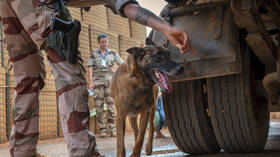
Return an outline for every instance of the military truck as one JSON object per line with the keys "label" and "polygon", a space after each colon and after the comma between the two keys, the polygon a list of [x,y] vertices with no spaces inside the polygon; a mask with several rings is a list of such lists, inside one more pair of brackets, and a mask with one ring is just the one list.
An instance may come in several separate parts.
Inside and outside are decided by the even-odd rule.
{"label": "military truck", "polygon": [[229,153],[252,152],[258,152],[263,151],[268,135],[270,112],[280,111],[280,85],[279,81],[280,77],[279,53],[280,27],[280,0],[275,0],[165,0],[169,2],[163,9],[161,13],[161,17],[173,25],[181,29],[186,31],[193,47],[197,52],[197,56],[191,53],[181,54],[163,35],[158,32],[153,30],[150,36],[156,44],[166,46],[171,52],[171,58],[175,61],[183,65],[185,69],[183,74],[169,78],[173,81],[174,91],[172,95],[164,94],[163,98],[164,102],[164,106],[168,127],[174,142],[181,151],[191,154],[198,154],[215,153],[222,150]]}

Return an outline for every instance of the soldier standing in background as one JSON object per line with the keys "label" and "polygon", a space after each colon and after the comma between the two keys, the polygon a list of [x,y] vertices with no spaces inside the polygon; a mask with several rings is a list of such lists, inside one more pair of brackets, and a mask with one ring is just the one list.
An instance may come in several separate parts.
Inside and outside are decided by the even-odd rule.
{"label": "soldier standing in background", "polygon": [[[63,134],[68,147],[69,157],[97,157],[101,156],[98,152],[94,135],[89,129],[89,120],[88,93],[86,85],[85,71],[77,43],[80,27],[79,22],[71,23],[63,23],[68,25],[67,27],[59,26],[54,21],[59,22],[59,20],[51,20],[59,18],[65,21],[70,21],[70,15],[64,5],[67,1],[67,5],[73,7],[86,7],[96,5],[105,5],[113,10],[113,12],[147,26],[151,27],[165,35],[171,43],[180,49],[182,53],[192,48],[185,32],[173,27],[159,18],[154,14],[138,5],[137,0],[0,0],[0,20],[2,23],[10,59],[13,64],[15,81],[15,93],[13,101],[13,127],[10,138],[10,153],[12,157],[34,157],[39,156],[36,150],[39,136],[39,95],[40,91],[45,85],[44,81],[46,73],[41,50],[45,50],[54,75]],[[66,40],[63,42],[59,39]]]}
{"label": "soldier standing in background", "polygon": [[154,123],[156,136],[154,137],[159,138],[161,138],[166,137],[162,134],[161,130],[165,127],[166,127],[165,115],[164,113],[163,104],[161,88],[159,86],[158,88],[158,93],[156,101],[156,111],[154,119]]}
{"label": "soldier standing in background", "polygon": [[106,137],[107,135],[106,119],[104,111],[104,100],[107,104],[108,116],[108,123],[110,131],[110,137],[116,137],[115,118],[115,112],[113,99],[111,95],[110,84],[111,79],[113,72],[112,68],[113,68],[115,62],[117,62],[120,66],[123,62],[122,58],[114,50],[110,50],[106,47],[108,47],[109,42],[107,34],[103,33],[99,34],[97,40],[98,40],[99,48],[91,53],[88,62],[89,71],[90,89],[94,91],[94,105],[96,109],[97,113],[97,117],[100,137]]}

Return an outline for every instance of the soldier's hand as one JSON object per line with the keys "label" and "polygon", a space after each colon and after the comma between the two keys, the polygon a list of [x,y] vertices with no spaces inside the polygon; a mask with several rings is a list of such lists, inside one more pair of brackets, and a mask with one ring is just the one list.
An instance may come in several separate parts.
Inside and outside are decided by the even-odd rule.
{"label": "soldier's hand", "polygon": [[178,48],[180,49],[181,53],[185,53],[189,51],[190,49],[194,55],[196,55],[196,51],[192,48],[190,41],[186,33],[186,32],[183,31],[171,26],[165,33],[166,36],[170,42]]}
{"label": "soldier's hand", "polygon": [[93,89],[93,83],[90,83],[89,87],[92,91]]}

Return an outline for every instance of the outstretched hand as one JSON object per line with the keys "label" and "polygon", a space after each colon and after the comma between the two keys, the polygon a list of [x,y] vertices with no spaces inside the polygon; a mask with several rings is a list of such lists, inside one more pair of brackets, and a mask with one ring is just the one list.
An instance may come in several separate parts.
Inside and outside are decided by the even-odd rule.
{"label": "outstretched hand", "polygon": [[196,51],[195,50],[191,45],[190,41],[186,33],[185,32],[174,27],[170,27],[165,33],[166,36],[171,43],[175,46],[180,49],[181,53],[185,53],[189,51],[190,49],[194,55],[196,55]]}
{"label": "outstretched hand", "polygon": [[150,27],[156,30],[165,35],[172,44],[180,49],[181,53],[185,53],[189,50],[191,50],[194,55],[196,55],[196,51],[192,47],[187,35],[184,31],[180,30],[175,27],[170,26],[169,22],[164,21],[156,15],[150,11],[144,8],[143,8],[137,4],[132,3],[128,3],[123,7],[123,11],[126,17],[127,17],[134,20],[139,23]]}

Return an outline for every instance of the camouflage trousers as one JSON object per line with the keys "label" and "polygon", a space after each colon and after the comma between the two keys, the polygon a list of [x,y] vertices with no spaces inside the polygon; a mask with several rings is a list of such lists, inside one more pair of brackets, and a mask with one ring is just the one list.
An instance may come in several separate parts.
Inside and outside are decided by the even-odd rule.
{"label": "camouflage trousers", "polygon": [[[2,22],[10,60],[13,64],[15,81],[15,92],[13,102],[13,126],[10,138],[10,153],[12,157],[35,157],[37,144],[39,135],[39,95],[40,91],[44,86],[44,80],[46,73],[41,51],[39,49],[49,33],[50,18],[50,14],[54,11],[46,6],[36,7],[37,0],[0,0],[0,18]],[[64,137],[67,144],[70,157],[87,157],[92,155],[96,150],[96,143],[94,135],[89,131],[89,119],[88,94],[86,86],[85,70],[83,67],[83,62],[80,57],[77,64],[71,64],[60,58],[57,51],[53,49],[48,49],[47,55],[49,64],[51,65],[55,79],[59,107]]]}
{"label": "camouflage trousers", "polygon": [[107,132],[105,112],[104,111],[104,103],[108,104],[107,105],[108,121],[110,132],[114,132],[116,131],[115,124],[115,112],[114,103],[113,99],[111,95],[110,84],[110,80],[104,80],[104,78],[95,79],[97,78],[94,79],[94,95],[95,93],[94,100],[94,105],[96,109],[97,113],[97,118],[99,129],[99,133],[106,132]]}

